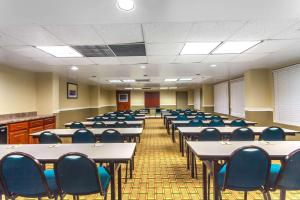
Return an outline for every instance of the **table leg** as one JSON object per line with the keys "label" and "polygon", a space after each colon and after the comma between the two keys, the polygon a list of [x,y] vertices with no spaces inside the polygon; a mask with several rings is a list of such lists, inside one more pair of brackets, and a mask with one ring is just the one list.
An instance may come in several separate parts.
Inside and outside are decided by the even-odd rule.
{"label": "table leg", "polygon": [[219,200],[219,194],[220,190],[219,192],[218,176],[218,162],[216,161],[214,161],[212,162],[213,166],[213,177],[214,193],[214,200]]}
{"label": "table leg", "polygon": [[181,151],[183,157],[184,155],[184,150],[185,142],[184,144],[185,140],[183,134],[181,134],[180,138],[181,136],[181,145],[180,143],[181,147]]}
{"label": "table leg", "polygon": [[208,199],[207,194],[208,187],[207,186],[207,168],[204,162],[202,162],[202,174],[203,190],[203,200],[207,200]]}
{"label": "table leg", "polygon": [[182,152],[181,143],[182,141],[180,140],[182,140],[180,131],[179,133],[179,146],[180,152]]}
{"label": "table leg", "polygon": [[121,164],[118,169],[118,200],[122,200],[122,183],[121,168]]}
{"label": "table leg", "polygon": [[115,196],[115,163],[111,162],[109,164],[110,169],[111,181],[111,200],[115,200],[116,199]]}
{"label": "table leg", "polygon": [[190,169],[190,151],[189,153],[190,150],[188,145],[186,149],[187,163],[187,169]]}
{"label": "table leg", "polygon": [[133,177],[133,170],[134,166],[133,168],[134,164],[134,157],[132,157],[132,160],[130,162],[130,176],[131,180]]}
{"label": "table leg", "polygon": [[176,143],[175,134],[175,129],[174,124],[171,124],[172,128],[172,139],[173,143]]}
{"label": "table leg", "polygon": [[191,154],[191,167],[190,165],[191,171],[191,177],[194,178],[195,178],[195,176],[194,171],[195,173],[194,168],[195,167],[194,164],[195,166],[194,159],[195,161],[195,157],[192,151]]}

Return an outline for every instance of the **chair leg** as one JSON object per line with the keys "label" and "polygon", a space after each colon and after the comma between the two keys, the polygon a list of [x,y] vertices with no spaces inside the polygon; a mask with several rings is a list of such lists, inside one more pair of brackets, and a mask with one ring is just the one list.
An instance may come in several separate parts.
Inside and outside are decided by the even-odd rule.
{"label": "chair leg", "polygon": [[211,177],[209,172],[208,174],[207,177],[208,175],[207,180],[207,189],[208,195],[208,199],[210,199],[210,179]]}
{"label": "chair leg", "polygon": [[195,177],[197,180],[197,166],[196,161],[197,159],[196,158],[194,159],[195,169],[194,167],[195,171]]}
{"label": "chair leg", "polygon": [[42,198],[40,197],[38,197],[38,200],[42,200]]}
{"label": "chair leg", "polygon": [[285,200],[286,198],[286,190],[280,190],[280,200]]}
{"label": "chair leg", "polygon": [[247,191],[245,191],[244,194],[244,200],[247,200]]}
{"label": "chair leg", "polygon": [[267,191],[262,191],[264,200],[271,200],[271,197],[269,192]]}
{"label": "chair leg", "polygon": [[104,200],[107,200],[107,194],[104,195]]}
{"label": "chair leg", "polygon": [[219,191],[219,195],[217,196],[219,196],[219,200],[222,200],[222,193],[223,192]]}

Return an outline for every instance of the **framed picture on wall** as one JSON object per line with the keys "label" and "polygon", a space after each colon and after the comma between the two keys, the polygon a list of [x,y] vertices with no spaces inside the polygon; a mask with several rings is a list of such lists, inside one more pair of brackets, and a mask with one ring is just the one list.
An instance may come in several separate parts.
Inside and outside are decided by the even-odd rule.
{"label": "framed picture on wall", "polygon": [[70,99],[77,99],[78,97],[78,84],[67,82],[67,98]]}
{"label": "framed picture on wall", "polygon": [[123,93],[119,94],[118,98],[118,102],[128,102],[128,94],[126,93],[121,94]]}

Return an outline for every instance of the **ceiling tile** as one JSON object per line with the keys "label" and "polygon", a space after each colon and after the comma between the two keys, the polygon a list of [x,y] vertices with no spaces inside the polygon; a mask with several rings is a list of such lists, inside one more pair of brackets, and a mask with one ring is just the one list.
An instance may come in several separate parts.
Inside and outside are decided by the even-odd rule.
{"label": "ceiling tile", "polygon": [[94,25],[95,29],[101,36],[107,44],[116,44],[131,43],[144,42],[143,39],[141,24],[108,24],[104,25]]}
{"label": "ceiling tile", "polygon": [[232,62],[247,62],[257,60],[262,58],[268,55],[267,53],[262,53],[260,54],[241,54],[236,57],[235,58],[230,61]]}
{"label": "ceiling tile", "polygon": [[7,47],[3,48],[10,52],[15,53],[22,56],[31,58],[40,57],[53,57],[53,56],[42,51],[36,48],[29,46],[22,46],[18,47]]}
{"label": "ceiling tile", "polygon": [[28,45],[40,46],[53,45],[65,45],[50,33],[43,28],[39,26],[33,25],[29,25],[27,26],[13,26],[1,27],[0,31],[6,34],[7,35],[19,40],[27,44]]}
{"label": "ceiling tile", "polygon": [[169,63],[173,63],[176,57],[177,56],[148,56],[148,63],[153,64],[160,64]]}
{"label": "ceiling tile", "polygon": [[294,44],[294,41],[290,40],[268,40],[263,42],[248,50],[247,53],[267,53],[276,52],[284,49]]}
{"label": "ceiling tile", "polygon": [[272,38],[272,36],[277,34],[284,30],[288,27],[296,23],[298,21],[294,20],[262,20],[258,21],[252,21],[248,22],[245,26],[238,31],[231,37],[230,36],[230,40],[261,40],[268,39]]}
{"label": "ceiling tile", "polygon": [[185,42],[186,37],[189,30],[192,25],[192,23],[151,23],[147,24],[143,24],[144,36],[146,44],[147,43],[159,43],[178,42]]}
{"label": "ceiling tile", "polygon": [[245,21],[217,21],[215,22],[200,22],[193,24],[193,25],[187,37],[187,41],[190,42],[196,42],[217,41],[223,41],[227,39],[245,24]]}
{"label": "ceiling tile", "polygon": [[4,34],[0,33],[0,46],[11,46],[24,45],[24,43],[15,39],[12,38]]}
{"label": "ceiling tile", "polygon": [[121,64],[134,64],[147,63],[147,57],[145,56],[130,56],[128,57],[118,57],[118,61],[119,60]]}
{"label": "ceiling tile", "polygon": [[300,37],[300,22],[296,24],[291,26],[285,30],[284,30],[278,34],[274,36],[272,36],[272,39],[299,39]]}
{"label": "ceiling tile", "polygon": [[237,54],[230,54],[226,55],[210,55],[205,58],[202,62],[205,63],[213,63],[224,62],[228,62],[233,59],[233,58],[237,56]]}
{"label": "ceiling tile", "polygon": [[104,44],[104,42],[101,37],[97,34],[93,27],[92,27],[88,25],[72,25],[66,26],[60,25],[56,26],[52,25],[53,26],[45,26],[45,28],[63,42],[68,45],[100,45]]}
{"label": "ceiling tile", "polygon": [[146,52],[148,56],[154,56],[171,55],[178,55],[182,49],[184,45],[184,43],[149,43],[151,44],[146,44]]}
{"label": "ceiling tile", "polygon": [[177,56],[174,62],[179,63],[188,63],[201,62],[205,57],[206,59],[207,55],[180,55],[178,56]]}
{"label": "ceiling tile", "polygon": [[56,58],[55,57],[51,58],[34,58],[35,61],[48,65],[54,65],[52,66],[56,65],[54,66],[61,65],[66,65],[66,63],[64,63],[60,58]]}
{"label": "ceiling tile", "polygon": [[115,65],[120,64],[119,60],[115,57],[90,57],[92,58],[88,58],[96,64],[103,65]]}
{"label": "ceiling tile", "polygon": [[90,65],[95,64],[90,60],[88,59],[90,58],[60,58],[60,60],[68,65]]}

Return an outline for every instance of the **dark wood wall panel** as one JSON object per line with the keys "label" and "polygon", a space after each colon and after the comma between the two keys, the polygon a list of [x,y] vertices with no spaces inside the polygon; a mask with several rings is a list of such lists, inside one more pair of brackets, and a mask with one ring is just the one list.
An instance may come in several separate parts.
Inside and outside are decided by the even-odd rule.
{"label": "dark wood wall panel", "polygon": [[145,107],[148,108],[153,108],[158,107],[156,108],[160,107],[160,93],[158,92],[146,92],[144,93],[145,97]]}

